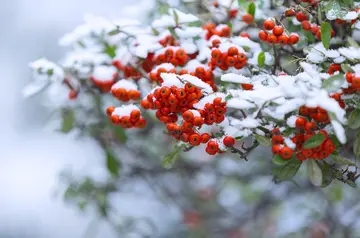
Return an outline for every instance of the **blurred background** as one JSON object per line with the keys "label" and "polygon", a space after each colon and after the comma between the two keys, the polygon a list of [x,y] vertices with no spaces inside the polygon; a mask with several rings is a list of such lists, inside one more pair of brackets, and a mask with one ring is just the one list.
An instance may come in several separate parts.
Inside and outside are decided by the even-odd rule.
{"label": "blurred background", "polygon": [[[64,188],[59,181],[60,172],[67,168],[100,181],[105,179],[107,171],[104,167],[104,151],[92,140],[53,132],[53,128],[48,126],[48,119],[53,111],[43,105],[47,98],[41,94],[29,99],[23,99],[21,89],[32,80],[28,64],[42,55],[55,62],[64,56],[66,49],[59,47],[57,40],[83,22],[83,16],[88,13],[109,18],[128,17],[142,20],[153,10],[154,4],[152,0],[85,0],[72,1],[22,0],[4,1],[0,13],[0,26],[3,31],[0,41],[0,67],[2,75],[0,101],[0,238],[37,238],[124,237],[121,232],[116,233],[109,222],[99,220],[94,211],[81,212],[63,202],[62,195]],[[359,191],[337,182],[326,189],[317,189],[310,185],[307,178],[301,177],[306,171],[300,171],[299,188],[296,183],[274,184],[269,176],[267,151],[259,151],[250,162],[236,161],[231,158],[223,158],[216,163],[220,174],[214,174],[212,165],[201,167],[193,180],[186,181],[198,188],[215,188],[219,190],[215,197],[216,206],[203,207],[206,212],[223,215],[222,219],[208,221],[216,225],[235,228],[228,238],[269,237],[306,237],[319,238],[326,237],[330,230],[335,233],[328,237],[360,237],[358,232],[360,207],[357,202]],[[165,202],[159,198],[149,184],[142,180],[133,182],[131,186],[135,192],[115,194],[110,198],[119,213],[124,217],[151,218],[153,223],[161,233],[173,235],[151,236],[146,237],[190,237],[186,235],[176,235],[183,216],[182,212],[178,207]],[[212,191],[199,189],[201,200],[193,202],[200,208],[212,195]],[[196,213],[187,212],[188,219],[196,223],[197,217]],[[169,175],[169,181],[177,184],[180,177]],[[195,204],[185,203],[185,207],[193,208]],[[145,237],[134,234],[126,237]],[[246,236],[243,230],[247,230],[250,235]],[[192,237],[203,238],[202,234]],[[189,156],[196,157],[196,151]],[[178,1],[170,1],[176,5]],[[142,229],[147,229],[144,223]]]}

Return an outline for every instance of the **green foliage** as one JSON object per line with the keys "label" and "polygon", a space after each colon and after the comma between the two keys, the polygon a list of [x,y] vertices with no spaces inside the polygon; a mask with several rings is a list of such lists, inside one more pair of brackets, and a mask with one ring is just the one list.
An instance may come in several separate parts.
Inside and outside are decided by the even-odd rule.
{"label": "green foliage", "polygon": [[279,155],[275,155],[273,158],[272,162],[277,165],[282,166],[287,164],[290,160],[286,160],[284,159]]}
{"label": "green foliage", "polygon": [[323,176],[322,171],[319,166],[315,160],[310,159],[308,160],[307,161],[307,168],[308,176],[311,182],[316,186],[321,186],[323,183]]}
{"label": "green foliage", "polygon": [[353,47],[358,48],[360,47],[358,43],[350,36],[348,36],[347,39],[348,44]]}
{"label": "green foliage", "polygon": [[111,175],[115,177],[119,177],[119,172],[121,165],[115,154],[108,148],[107,148],[105,152],[106,152],[106,166]]}
{"label": "green foliage", "polygon": [[175,24],[178,25],[179,23],[179,17],[176,11],[174,9],[173,11]]}
{"label": "green foliage", "polygon": [[330,24],[326,22],[323,22],[321,25],[321,38],[323,45],[326,49],[329,49],[331,37],[331,32],[332,28]]}
{"label": "green foliage", "polygon": [[335,91],[339,90],[345,81],[344,75],[342,74],[339,74],[332,76],[322,82],[322,87],[328,91]]}
{"label": "green foliage", "polygon": [[347,73],[345,72],[350,72],[354,73],[354,70],[347,64],[341,64],[341,68],[343,71],[343,72]]}
{"label": "green foliage", "polygon": [[352,161],[339,155],[334,154],[332,155],[331,156],[332,160],[337,164],[340,165],[344,165],[355,166],[355,163]]}
{"label": "green foliage", "polygon": [[318,134],[314,135],[307,140],[305,142],[303,146],[303,148],[308,149],[314,148],[322,144],[326,138],[325,135],[321,134]]}
{"label": "green foliage", "polygon": [[359,133],[356,138],[353,144],[353,152],[356,157],[360,156],[360,133]]}
{"label": "green foliage", "polygon": [[63,110],[62,115],[61,131],[61,132],[65,133],[65,134],[70,132],[73,128],[75,123],[75,115],[74,111],[70,109],[65,109],[67,110]]}
{"label": "green foliage", "polygon": [[349,128],[354,129],[358,129],[360,126],[360,109],[358,108],[357,108],[351,112],[348,119],[348,124]]}
{"label": "green foliage", "polygon": [[281,181],[285,181],[290,180],[294,177],[300,168],[302,163],[303,162],[295,158],[292,158],[288,163],[281,167],[274,168],[272,171],[275,178]]}
{"label": "green foliage", "polygon": [[256,7],[254,2],[252,2],[248,5],[247,12],[254,17],[255,15]]}
{"label": "green foliage", "polygon": [[163,167],[168,169],[172,168],[179,157],[179,154],[181,151],[185,146],[185,144],[181,144],[183,145],[176,145],[174,151],[168,154],[163,160],[162,165]]}
{"label": "green foliage", "polygon": [[265,65],[265,54],[266,53],[262,52],[258,55],[258,64],[261,68],[262,67]]}
{"label": "green foliage", "polygon": [[322,182],[321,187],[328,187],[326,186],[330,185],[334,178],[332,171],[332,169],[329,164],[324,161],[323,161],[321,169],[322,173]]}
{"label": "green foliage", "polygon": [[264,136],[259,135],[255,135],[256,140],[258,141],[260,145],[267,147],[271,146],[272,144],[270,139]]}
{"label": "green foliage", "polygon": [[110,58],[114,58],[116,55],[117,46],[115,45],[107,45],[104,50],[104,54],[105,52]]}

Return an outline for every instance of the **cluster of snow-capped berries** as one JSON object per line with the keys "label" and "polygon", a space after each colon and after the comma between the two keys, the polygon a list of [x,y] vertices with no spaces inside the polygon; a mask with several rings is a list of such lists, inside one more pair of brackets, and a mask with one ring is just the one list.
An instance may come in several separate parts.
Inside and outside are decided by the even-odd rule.
{"label": "cluster of snow-capped berries", "polygon": [[189,74],[196,77],[200,79],[204,82],[208,84],[212,87],[213,91],[215,92],[217,91],[217,87],[214,81],[214,76],[213,71],[209,68],[208,70],[206,67],[202,66],[197,66],[194,71],[192,71],[185,69],[181,69],[179,73],[179,75]]}
{"label": "cluster of snow-capped berries", "polygon": [[184,66],[188,59],[188,55],[186,54],[185,50],[179,47],[167,47],[164,52],[164,53],[159,54],[154,58],[155,60],[155,64],[158,65],[165,63],[170,63],[174,65],[175,67],[178,66]]}
{"label": "cluster of snow-capped berries", "polygon": [[283,44],[281,45],[290,44],[296,44],[299,40],[299,35],[295,33],[291,33],[288,37],[288,35],[284,33],[284,27],[280,25],[276,25],[274,20],[270,19],[266,19],[263,25],[265,30],[261,30],[258,35],[260,39],[261,40],[266,42],[270,44]]}
{"label": "cluster of snow-capped berries", "polygon": [[127,102],[131,100],[138,100],[140,97],[140,91],[133,89],[128,90],[125,88],[113,88],[111,91],[112,95],[116,98],[121,101]]}
{"label": "cluster of snow-capped berries", "polygon": [[152,82],[156,82],[161,83],[163,82],[163,80],[160,75],[162,74],[160,73],[176,73],[176,71],[175,67],[171,66],[172,67],[160,67],[163,66],[168,66],[170,65],[163,64],[161,65],[159,65],[159,67],[153,69],[149,74],[149,78]]}
{"label": "cluster of snow-capped berries", "polygon": [[203,27],[207,32],[205,39],[206,37],[206,40],[209,40],[212,36],[217,35],[215,36],[226,37],[230,37],[231,33],[231,30],[229,26],[225,25],[220,25],[216,26],[214,23],[210,23],[203,26]]}
{"label": "cluster of snow-capped berries", "polygon": [[145,119],[141,117],[141,113],[139,109],[134,109],[130,111],[125,115],[118,115],[115,113],[116,108],[113,106],[111,106],[107,108],[106,112],[110,119],[113,124],[121,126],[121,127],[129,129],[130,128],[144,128],[146,125],[146,121]]}
{"label": "cluster of snow-capped berries", "polygon": [[220,69],[225,71],[232,67],[236,69],[240,69],[246,66],[247,62],[247,57],[245,53],[239,52],[238,48],[237,48],[233,46],[228,49],[227,52],[221,52],[221,50],[217,48],[213,48],[211,54],[211,60],[210,64],[212,68],[217,67],[221,68]]}
{"label": "cluster of snow-capped berries", "polygon": [[[277,154],[281,156],[284,160],[291,159],[295,154],[298,160],[315,159],[324,159],[328,157],[336,148],[333,142],[329,139],[328,134],[325,130],[318,129],[316,122],[309,121],[304,117],[298,117],[296,120],[296,128],[298,129],[298,133],[291,138],[291,142],[297,145],[293,149],[286,145],[285,146],[286,142],[281,134],[279,129],[275,128],[272,133],[273,134],[272,139],[272,150],[273,154]],[[313,148],[304,148],[304,143],[311,138],[317,134],[322,134],[326,137],[321,144]]]}
{"label": "cluster of snow-capped berries", "polygon": [[101,80],[93,76],[90,76],[90,79],[97,88],[101,90],[100,91],[104,92],[108,92],[110,91],[112,86],[115,82],[115,78],[119,77],[118,76],[118,73],[114,73],[113,77],[108,79],[109,80]]}

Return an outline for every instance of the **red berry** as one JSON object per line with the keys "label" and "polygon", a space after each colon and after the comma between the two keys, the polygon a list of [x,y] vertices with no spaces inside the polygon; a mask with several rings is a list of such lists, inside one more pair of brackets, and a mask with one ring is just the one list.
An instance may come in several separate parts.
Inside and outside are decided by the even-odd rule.
{"label": "red berry", "polygon": [[280,153],[280,156],[284,159],[288,159],[292,158],[293,154],[293,150],[290,148],[286,146],[285,146],[281,149]]}
{"label": "red berry", "polygon": [[275,24],[273,20],[269,19],[268,19],[264,21],[264,29],[268,30],[268,31],[273,29],[275,26]]}
{"label": "red berry", "polygon": [[299,40],[299,36],[295,33],[291,33],[289,37],[289,39],[288,43],[291,44],[296,44]]}
{"label": "red berry", "polygon": [[265,41],[266,41],[268,37],[268,33],[266,31],[262,30],[260,30],[258,35],[260,40]]}
{"label": "red berry", "polygon": [[245,23],[250,24],[253,22],[253,16],[250,14],[245,14],[242,18],[242,19]]}
{"label": "red berry", "polygon": [[277,145],[273,145],[272,148],[272,153],[275,154],[279,154],[282,148],[282,146],[278,144]]}
{"label": "red berry", "polygon": [[189,138],[189,143],[194,146],[196,146],[200,145],[201,141],[201,136],[197,133],[193,133],[195,134],[191,134]]}
{"label": "red berry", "polygon": [[281,26],[275,26],[272,31],[275,36],[279,36],[282,35],[282,34],[284,31],[283,27]]}
{"label": "red berry", "polygon": [[295,125],[296,123],[296,128],[300,129],[304,129],[305,127],[305,125],[307,121],[306,119],[302,117],[298,117],[296,120]]}
{"label": "red berry", "polygon": [[225,146],[230,147],[234,146],[235,142],[235,139],[233,137],[229,136],[225,136],[223,140],[223,142]]}

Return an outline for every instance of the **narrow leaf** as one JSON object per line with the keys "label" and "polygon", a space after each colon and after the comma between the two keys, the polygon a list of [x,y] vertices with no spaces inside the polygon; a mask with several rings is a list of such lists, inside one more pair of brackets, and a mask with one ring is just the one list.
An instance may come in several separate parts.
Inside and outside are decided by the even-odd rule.
{"label": "narrow leaf", "polygon": [[356,183],[354,181],[348,180],[345,182],[350,186],[354,188],[356,188]]}
{"label": "narrow leaf", "polygon": [[358,109],[353,110],[350,114],[348,120],[348,126],[352,129],[356,129],[360,127],[360,109],[356,108]]}
{"label": "narrow leaf", "polygon": [[325,135],[321,134],[317,134],[311,137],[307,140],[305,142],[303,146],[303,148],[307,149],[314,148],[320,145],[324,142],[325,138]]}
{"label": "narrow leaf", "polygon": [[262,52],[258,55],[258,64],[261,68],[262,67],[265,65],[265,54],[266,53]]}
{"label": "narrow leaf", "polygon": [[290,160],[284,160],[281,156],[277,155],[276,154],[273,158],[272,162],[277,165],[282,166],[287,164]]}
{"label": "narrow leaf", "polygon": [[256,140],[258,141],[260,145],[267,147],[271,146],[272,144],[269,138],[268,138],[264,136],[259,135],[255,135]]}
{"label": "narrow leaf", "polygon": [[175,163],[179,157],[179,153],[181,152],[182,148],[184,148],[185,145],[180,145],[182,146],[176,146],[174,151],[168,154],[163,160],[162,165],[163,167],[168,169],[172,168]]}
{"label": "narrow leaf", "polygon": [[347,64],[341,64],[341,69],[344,70],[342,71],[346,73],[349,72],[354,73],[354,70]]}
{"label": "narrow leaf", "polygon": [[331,155],[332,160],[337,164],[342,165],[346,165],[355,166],[355,163],[352,161],[339,155],[332,154],[334,155]]}
{"label": "narrow leaf", "polygon": [[114,177],[118,177],[119,175],[120,164],[113,152],[108,149],[106,151],[106,165],[108,170]]}
{"label": "narrow leaf", "polygon": [[105,52],[109,57],[114,58],[116,56],[116,52],[117,48],[116,45],[110,46],[112,45],[107,45],[104,50],[104,54]]}
{"label": "narrow leaf", "polygon": [[175,24],[178,25],[179,23],[179,17],[176,11],[174,9],[173,11]]}
{"label": "narrow leaf", "polygon": [[251,2],[248,7],[247,12],[254,17],[255,15],[256,7],[254,2]]}
{"label": "narrow leaf", "polygon": [[322,182],[321,187],[326,187],[333,181],[334,177],[332,171],[332,169],[329,164],[324,161],[323,160],[322,171],[323,178]]}
{"label": "narrow leaf", "polygon": [[360,156],[360,136],[358,135],[353,144],[353,152],[356,157]]}
{"label": "narrow leaf", "polygon": [[359,48],[360,46],[359,45],[352,37],[348,36],[347,40],[350,46],[352,46],[356,48]]}
{"label": "narrow leaf", "polygon": [[73,110],[64,110],[63,113],[62,117],[61,132],[66,133],[68,133],[73,129],[75,120],[75,115]]}
{"label": "narrow leaf", "polygon": [[331,37],[331,32],[332,28],[330,24],[326,22],[323,22],[321,25],[321,38],[323,45],[326,49],[329,49]]}
{"label": "narrow leaf", "polygon": [[323,177],[322,172],[320,168],[316,162],[315,160],[310,159],[308,160],[307,161],[307,167],[308,175],[310,180],[315,186],[319,186],[322,185],[323,181]]}

